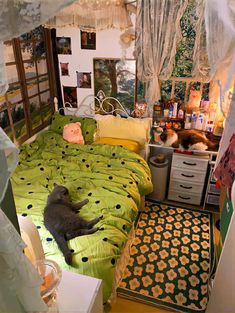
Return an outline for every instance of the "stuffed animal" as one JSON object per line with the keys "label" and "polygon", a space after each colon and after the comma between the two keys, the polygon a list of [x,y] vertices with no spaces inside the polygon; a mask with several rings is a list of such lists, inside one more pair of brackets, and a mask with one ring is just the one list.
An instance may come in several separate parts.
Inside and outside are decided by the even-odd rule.
{"label": "stuffed animal", "polygon": [[193,114],[191,113],[195,112],[198,112],[200,107],[200,104],[202,93],[200,90],[191,89],[190,92],[189,98],[186,109],[187,113]]}
{"label": "stuffed animal", "polygon": [[77,123],[71,123],[64,126],[63,133],[63,138],[70,143],[77,144],[84,144],[84,140],[81,129],[81,123],[79,122],[75,122]]}
{"label": "stuffed animal", "polygon": [[132,112],[132,116],[136,118],[140,118],[143,117],[146,111],[147,107],[147,103],[143,102],[144,103],[135,103],[134,107],[134,111]]}

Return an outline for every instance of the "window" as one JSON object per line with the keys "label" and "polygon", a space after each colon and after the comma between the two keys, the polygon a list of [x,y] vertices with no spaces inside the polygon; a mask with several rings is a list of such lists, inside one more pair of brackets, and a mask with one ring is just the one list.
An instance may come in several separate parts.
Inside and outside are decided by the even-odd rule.
{"label": "window", "polygon": [[46,126],[50,123],[50,119],[53,112],[53,99],[55,95],[55,90],[53,82],[53,73],[52,52],[50,44],[50,31],[42,28],[44,27],[38,27],[37,29],[18,38],[5,43],[5,57],[7,76],[9,85],[9,89],[5,95],[0,97],[0,125],[10,138],[18,145]]}
{"label": "window", "polygon": [[[173,68],[172,76],[169,80],[161,82],[161,92],[162,98],[165,102],[171,98],[179,100],[186,103],[189,97],[190,89],[193,88],[197,90],[201,90],[203,99],[207,100],[209,95],[209,83],[200,82],[196,81],[192,78],[194,46],[196,38],[196,24],[198,20],[197,9],[197,2],[193,0],[189,0],[186,10],[180,21],[182,37],[182,39],[177,47],[174,69]],[[204,31],[204,37],[205,35],[205,28]]]}

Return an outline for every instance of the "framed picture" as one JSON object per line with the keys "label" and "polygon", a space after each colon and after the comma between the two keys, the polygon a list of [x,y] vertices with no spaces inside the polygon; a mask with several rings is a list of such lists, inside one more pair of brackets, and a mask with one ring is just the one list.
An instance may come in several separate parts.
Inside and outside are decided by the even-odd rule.
{"label": "framed picture", "polygon": [[81,38],[81,49],[86,49],[95,50],[96,48],[96,33],[94,32],[86,32],[81,30],[80,32]]}
{"label": "framed picture", "polygon": [[[65,86],[63,86],[63,88],[64,102],[66,107],[66,102],[70,103],[71,104],[73,108],[77,108],[77,87]],[[69,106],[68,104],[67,106]]]}
{"label": "framed picture", "polygon": [[61,75],[64,76],[69,76],[69,68],[68,70],[69,63],[64,63],[60,62],[61,71]]}
{"label": "framed picture", "polygon": [[136,60],[132,59],[104,59],[96,58],[93,60],[94,64],[94,83],[95,95],[100,89],[104,92],[107,97],[110,96],[117,98],[129,114],[133,111],[135,102],[136,68]]}
{"label": "framed picture", "polygon": [[76,72],[77,74],[77,87],[80,88],[91,88],[91,73],[87,72]]}
{"label": "framed picture", "polygon": [[71,38],[69,37],[57,37],[56,39],[56,43],[57,53],[60,54],[72,54],[71,45]]}

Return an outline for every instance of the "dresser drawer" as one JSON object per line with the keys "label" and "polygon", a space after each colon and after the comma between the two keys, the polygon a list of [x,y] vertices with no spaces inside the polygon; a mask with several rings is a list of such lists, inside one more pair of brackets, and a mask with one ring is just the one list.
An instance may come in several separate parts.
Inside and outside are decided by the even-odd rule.
{"label": "dresser drawer", "polygon": [[201,193],[200,195],[196,194],[181,192],[173,190],[170,189],[168,193],[168,199],[170,200],[187,203],[191,204],[200,205],[201,199]]}
{"label": "dresser drawer", "polygon": [[209,195],[211,194],[207,195],[206,202],[206,203],[219,206],[219,201],[220,197],[216,195]]}
{"label": "dresser drawer", "polygon": [[206,171],[207,169],[209,157],[207,156],[197,157],[189,155],[186,156],[186,155],[173,154],[172,165],[174,167],[176,167],[191,170],[195,170]]}
{"label": "dresser drawer", "polygon": [[171,180],[182,180],[194,183],[204,183],[206,172],[204,172],[181,169],[173,167],[171,169]]}
{"label": "dresser drawer", "polygon": [[191,193],[196,194],[200,194],[201,196],[203,189],[204,185],[201,183],[194,183],[190,181],[178,180],[171,180],[169,189],[173,190],[174,191],[178,191],[182,193],[185,193],[186,195]]}

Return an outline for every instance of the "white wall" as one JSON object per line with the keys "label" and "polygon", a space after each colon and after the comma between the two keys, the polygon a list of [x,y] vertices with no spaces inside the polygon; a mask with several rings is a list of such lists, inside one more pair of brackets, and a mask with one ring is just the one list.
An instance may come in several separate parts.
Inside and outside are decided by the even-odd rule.
{"label": "white wall", "polygon": [[[92,84],[91,89],[83,88],[77,88],[77,92],[78,106],[84,98],[89,95],[94,94],[93,66],[93,58],[123,58],[123,52],[119,40],[120,36],[122,33],[120,30],[113,29],[102,31],[96,33],[96,50],[87,50],[81,49],[80,29],[76,28],[62,28],[57,30],[57,37],[71,37],[71,43],[72,55],[58,55],[59,61],[65,63],[69,62],[69,72],[70,76],[60,76],[62,86],[77,86],[77,82],[76,71],[81,72],[91,72]],[[133,55],[134,47],[134,41],[126,52],[126,58],[134,59]],[[63,87],[62,92],[63,94]]]}

